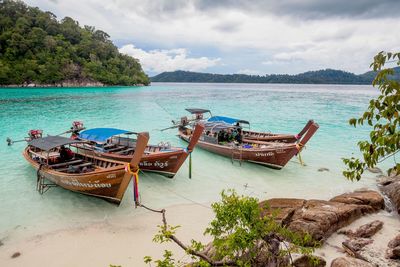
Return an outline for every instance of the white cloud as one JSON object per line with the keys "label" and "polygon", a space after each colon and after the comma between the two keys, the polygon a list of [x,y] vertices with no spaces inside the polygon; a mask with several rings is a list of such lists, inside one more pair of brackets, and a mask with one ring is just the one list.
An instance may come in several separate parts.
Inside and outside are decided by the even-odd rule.
{"label": "white cloud", "polygon": [[259,71],[260,70],[246,69],[241,69],[236,73],[239,74],[255,75],[263,75],[265,74]]}
{"label": "white cloud", "polygon": [[[286,1],[285,8],[278,14],[270,10],[270,6],[276,6],[273,1],[259,1],[255,4],[239,1],[244,5],[232,6],[236,1],[183,1],[179,0],[157,1],[122,0],[59,0],[55,3],[44,0],[25,0],[31,4],[52,11],[60,17],[71,16],[82,24],[93,25],[109,33],[113,40],[122,40],[126,43],[147,44],[161,50],[145,51],[133,46],[128,50],[140,59],[145,69],[159,71],[179,69],[196,70],[204,70],[212,66],[217,66],[212,69],[224,74],[227,70],[256,70],[265,73],[296,73],[319,68],[336,68],[358,73],[367,71],[373,56],[381,50],[398,50],[400,35],[394,33],[400,26],[400,18],[395,16],[366,16],[375,5],[346,5],[344,0],[337,4],[322,5],[322,1],[307,1],[307,5],[299,1]],[[204,57],[190,58],[187,51],[195,51],[202,51]],[[333,16],[313,15],[329,13],[332,9]],[[223,55],[225,66],[217,61]],[[188,50],[173,50],[177,47],[184,47]]]}
{"label": "white cloud", "polygon": [[206,57],[192,58],[188,57],[187,50],[183,48],[166,50],[154,50],[146,51],[136,47],[132,44],[127,44],[129,45],[125,45],[119,49],[120,52],[131,56],[135,58],[139,59],[145,71],[158,72],[156,73],[167,71],[183,70],[190,71],[200,71],[216,65],[220,60],[219,58],[211,59]]}

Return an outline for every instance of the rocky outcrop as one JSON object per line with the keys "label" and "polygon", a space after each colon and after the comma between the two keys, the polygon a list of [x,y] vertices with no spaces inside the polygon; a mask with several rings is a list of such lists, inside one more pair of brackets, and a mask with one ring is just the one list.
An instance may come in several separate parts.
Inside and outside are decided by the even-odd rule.
{"label": "rocky outcrop", "polygon": [[354,256],[366,246],[374,242],[373,241],[373,240],[369,238],[354,238],[356,239],[351,239],[347,240],[342,243],[343,248],[349,255]]}
{"label": "rocky outcrop", "polygon": [[355,231],[349,230],[344,230],[337,232],[340,234],[344,234],[350,237],[355,238],[369,238],[371,237],[380,230],[381,230],[383,226],[383,222],[378,220],[376,220],[372,222],[361,226]]}
{"label": "rocky outcrop", "polygon": [[331,267],[374,267],[376,266],[370,263],[359,259],[347,257],[340,257],[335,259],[334,259],[331,264]]}
{"label": "rocky outcrop", "polygon": [[386,253],[387,254],[387,258],[400,260],[400,234],[398,235],[388,243],[388,249]]}
{"label": "rocky outcrop", "polygon": [[287,226],[291,230],[302,234],[309,233],[315,241],[323,241],[333,233],[339,229],[349,224],[363,215],[377,211],[383,208],[384,204],[384,200],[378,192],[369,190],[363,190],[350,193],[343,194],[334,198],[329,201],[319,200],[289,199],[277,198],[268,200],[259,204],[263,207],[267,204],[269,207],[264,214],[273,213],[278,209],[278,213],[276,220]]}
{"label": "rocky outcrop", "polygon": [[399,214],[400,214],[400,176],[392,176],[390,177],[381,177],[379,181],[380,190],[389,198],[392,204]]}
{"label": "rocky outcrop", "polygon": [[384,208],[384,200],[383,198],[378,192],[370,190],[359,190],[349,193],[345,193],[335,197],[330,200],[331,201],[349,204],[364,205],[371,206],[374,210],[379,210]]}
{"label": "rocky outcrop", "polygon": [[101,83],[101,82],[90,79],[86,79],[82,78],[80,79],[74,79],[64,80],[60,82],[54,83],[45,84],[35,83],[27,83],[19,84],[5,85],[5,87],[26,87],[30,88],[37,87],[101,87],[105,85],[106,84]]}

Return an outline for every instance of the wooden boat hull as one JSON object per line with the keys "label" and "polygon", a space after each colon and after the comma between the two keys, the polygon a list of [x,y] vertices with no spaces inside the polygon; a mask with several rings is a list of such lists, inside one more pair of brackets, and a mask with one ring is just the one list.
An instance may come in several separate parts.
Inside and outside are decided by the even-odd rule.
{"label": "wooden boat hull", "polygon": [[259,132],[249,131],[243,131],[243,140],[244,142],[249,141],[254,141],[252,140],[260,141],[275,142],[290,143],[294,143],[298,141],[298,137],[294,135],[286,134],[276,134]]}
{"label": "wooden boat hull", "polygon": [[[140,169],[147,172],[153,172],[165,176],[169,178],[173,178],[185,161],[189,154],[184,150],[179,150],[175,151],[171,151],[163,152],[152,154],[145,154],[143,155],[139,164]],[[86,155],[96,156],[102,158],[122,162],[130,162],[132,158],[132,155],[120,155],[113,153],[106,153],[100,152],[85,148],[77,147],[79,153]]]}
{"label": "wooden boat hull", "polygon": [[[72,174],[53,170],[43,166],[40,170],[40,175],[57,185],[65,189],[79,193],[102,198],[113,203],[119,204],[121,201],[131,178],[125,171],[125,165],[120,163],[117,166],[84,174]],[[31,158],[27,147],[22,154],[28,162],[37,170],[40,168],[40,164]],[[103,160],[102,158],[97,160]]]}
{"label": "wooden boat hull", "polygon": [[[247,142],[243,138],[244,144],[251,144],[251,147],[244,147],[241,145],[234,145],[232,142],[231,145],[224,145],[216,143],[210,141],[205,141],[206,137],[202,135],[199,140],[197,145],[203,149],[222,156],[229,157],[233,160],[245,161],[258,164],[275,169],[281,169],[296,155],[301,151],[303,147],[315,133],[319,127],[319,125],[310,120],[309,122],[300,133],[301,139],[294,143],[288,143],[280,142],[276,140],[273,142],[253,140]],[[178,136],[185,141],[190,141],[190,131],[185,127],[180,127],[178,131]]]}
{"label": "wooden boat hull", "polygon": [[[238,160],[245,161],[265,166],[271,168],[276,169],[280,169],[284,167],[289,161],[292,157],[296,155],[299,151],[295,144],[289,144],[284,146],[280,146],[280,148],[273,147],[265,148],[260,148],[244,149],[238,146],[225,146],[217,144],[213,144],[204,142],[201,137],[197,145],[197,146],[203,149],[213,153],[228,157],[234,160]],[[181,132],[179,132],[179,137],[183,140],[188,142],[190,137]]]}
{"label": "wooden boat hull", "polygon": [[247,130],[243,130],[243,141],[245,142],[260,141],[271,142],[292,143],[298,142],[306,132],[314,125],[314,121],[310,119],[307,123],[299,133],[295,135],[289,134],[269,133],[263,132],[259,132]]}

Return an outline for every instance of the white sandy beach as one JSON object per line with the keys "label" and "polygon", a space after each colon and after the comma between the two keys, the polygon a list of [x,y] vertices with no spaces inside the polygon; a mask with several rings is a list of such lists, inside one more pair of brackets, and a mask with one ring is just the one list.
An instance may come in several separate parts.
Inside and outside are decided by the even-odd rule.
{"label": "white sandy beach", "polygon": [[[184,256],[184,252],[174,243],[160,245],[151,241],[157,231],[157,227],[161,222],[161,214],[149,212],[139,214],[133,219],[123,219],[119,221],[106,221],[86,226],[72,227],[41,234],[23,234],[11,233],[3,239],[3,244],[0,248],[0,266],[31,266],[76,267],[120,265],[125,267],[132,266],[146,266],[142,258],[147,255],[156,259],[161,258],[165,248],[174,251],[175,259],[190,260]],[[212,210],[204,205],[189,204],[172,206],[167,208],[167,220],[170,225],[181,225],[176,235],[183,241],[189,243],[192,238],[206,243],[210,239],[201,234],[213,216]],[[397,217],[383,211],[379,213],[363,217],[352,224],[348,228],[353,229],[363,224],[378,219],[385,222],[383,229],[376,234],[372,246],[377,256],[383,256],[388,242],[392,238],[400,232],[400,221]],[[315,252],[324,257],[329,262],[337,257],[345,255],[338,250],[346,237],[335,234],[328,239],[323,247]],[[17,252],[21,252],[20,256],[16,258],[10,257]]]}
{"label": "white sandy beach", "polygon": [[[152,242],[153,237],[158,231],[157,225],[161,224],[161,213],[146,212],[139,215],[132,220],[128,219],[120,221],[107,221],[82,227],[62,229],[38,235],[33,233],[27,236],[23,234],[15,237],[11,234],[3,240],[4,245],[0,247],[0,266],[63,266],[67,267],[74,266],[106,266],[112,265],[133,266],[144,266],[143,257],[147,255],[151,256],[155,259],[161,258],[165,249],[172,250],[179,260],[185,253],[172,243],[162,245]],[[207,238],[203,237],[202,232],[212,217],[212,210],[199,205],[180,205],[167,208],[167,219],[169,224],[182,226],[176,235],[188,244],[192,238],[206,242]],[[17,251],[22,255],[14,259],[10,257]]]}

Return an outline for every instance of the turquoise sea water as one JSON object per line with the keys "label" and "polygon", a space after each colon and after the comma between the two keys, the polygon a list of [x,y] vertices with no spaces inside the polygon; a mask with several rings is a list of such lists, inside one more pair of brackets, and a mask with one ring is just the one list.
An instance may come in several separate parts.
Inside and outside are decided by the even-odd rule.
{"label": "turquoise sea water", "polygon": [[[132,188],[130,186],[120,208],[102,200],[81,195],[58,188],[51,189],[42,196],[35,191],[36,173],[20,155],[26,143],[16,143],[8,148],[5,141],[7,137],[18,139],[23,138],[29,129],[43,129],[46,134],[56,134],[67,130],[73,120],[82,120],[87,127],[114,127],[150,132],[150,143],[168,141],[175,145],[185,146],[175,135],[177,130],[161,132],[156,129],[170,126],[170,121],[186,114],[184,107],[210,108],[214,115],[232,116],[251,121],[252,129],[288,133],[298,133],[309,119],[314,119],[321,127],[302,154],[307,166],[302,167],[295,158],[281,171],[250,164],[232,164],[231,160],[197,149],[193,155],[193,178],[188,180],[188,166],[186,162],[173,180],[154,174],[145,174],[140,177],[140,188],[142,203],[157,208],[194,202],[207,203],[217,200],[222,189],[233,188],[242,193],[263,199],[274,197],[294,197],[327,199],[337,194],[357,188],[366,187],[375,188],[375,176],[367,173],[362,181],[355,183],[347,181],[341,174],[343,165],[340,159],[357,151],[355,142],[367,136],[367,128],[355,129],[347,125],[348,118],[362,114],[370,99],[378,94],[371,86],[331,85],[192,84],[154,84],[150,87],[92,88],[0,89],[0,239],[22,229],[33,232],[39,232],[62,227],[79,225],[94,221],[115,220],[128,217],[133,220],[142,210],[133,208]],[[329,168],[330,172],[317,172],[320,167]]]}

